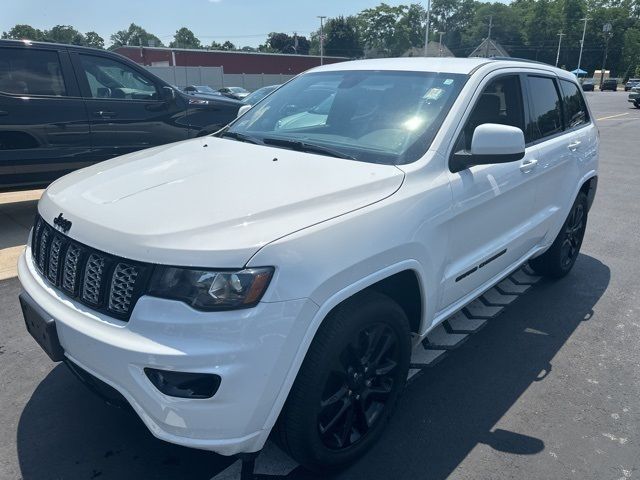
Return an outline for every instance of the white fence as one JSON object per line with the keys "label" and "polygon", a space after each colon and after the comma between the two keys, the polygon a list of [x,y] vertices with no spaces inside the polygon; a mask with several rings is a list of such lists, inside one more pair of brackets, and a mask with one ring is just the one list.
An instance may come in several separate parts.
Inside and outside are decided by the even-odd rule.
{"label": "white fence", "polygon": [[189,85],[208,85],[215,89],[221,88],[225,86],[239,86],[251,91],[255,90],[264,86],[281,84],[292,78],[294,75],[274,74],[225,74],[222,67],[200,67],[146,66],[148,70],[165,81],[180,88],[183,88]]}

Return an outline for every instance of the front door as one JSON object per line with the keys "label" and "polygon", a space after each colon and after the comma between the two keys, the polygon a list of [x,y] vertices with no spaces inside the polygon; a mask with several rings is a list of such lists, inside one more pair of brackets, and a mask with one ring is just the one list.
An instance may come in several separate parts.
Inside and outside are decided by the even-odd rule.
{"label": "front door", "polygon": [[85,96],[91,129],[91,141],[94,154],[98,161],[146,148],[188,138],[188,127],[182,120],[186,106],[176,104],[182,99],[165,98],[161,86],[142,70],[106,55],[82,53],[73,53],[72,58],[80,83],[80,88]]}
{"label": "front door", "polygon": [[[523,159],[515,162],[474,166],[456,173],[450,173],[454,209],[449,231],[448,257],[443,284],[443,296],[439,310],[445,309],[475,291],[523,257],[536,244],[531,236],[531,218],[535,196],[535,189],[530,179],[537,160],[537,148],[532,146],[527,148]],[[464,124],[453,151],[469,150],[473,133],[476,127],[485,123],[504,124],[524,129],[525,107],[522,94],[521,75],[502,75],[485,80],[471,112]]]}

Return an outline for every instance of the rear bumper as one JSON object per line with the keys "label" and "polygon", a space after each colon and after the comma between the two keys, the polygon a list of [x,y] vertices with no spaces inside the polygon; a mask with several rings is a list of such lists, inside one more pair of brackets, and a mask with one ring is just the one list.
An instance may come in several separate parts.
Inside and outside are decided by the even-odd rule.
{"label": "rear bumper", "polygon": [[[207,313],[195,311],[183,303],[143,296],[136,306],[128,323],[122,322],[92,311],[49,286],[36,271],[28,248],[19,259],[18,272],[23,288],[38,304],[55,319],[57,332],[67,360],[115,390],[129,403],[154,435],[163,440],[189,447],[210,450],[226,455],[260,450],[273,426],[266,423],[277,407],[277,399],[306,329],[317,308],[314,303],[306,299],[260,304],[254,308],[238,311]],[[212,373],[222,377],[221,386],[211,399],[187,399],[168,396],[157,390],[144,373],[145,367],[184,372]]]}

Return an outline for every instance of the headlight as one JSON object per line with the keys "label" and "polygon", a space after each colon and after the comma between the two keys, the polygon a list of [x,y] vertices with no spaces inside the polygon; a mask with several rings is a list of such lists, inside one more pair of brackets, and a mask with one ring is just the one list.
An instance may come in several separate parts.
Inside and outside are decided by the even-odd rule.
{"label": "headlight", "polygon": [[196,309],[209,311],[214,310],[225,310],[251,307],[256,305],[266,290],[274,271],[273,267],[251,268],[239,271],[219,271],[170,267],[157,267],[152,277],[149,290],[149,295],[182,301]]}

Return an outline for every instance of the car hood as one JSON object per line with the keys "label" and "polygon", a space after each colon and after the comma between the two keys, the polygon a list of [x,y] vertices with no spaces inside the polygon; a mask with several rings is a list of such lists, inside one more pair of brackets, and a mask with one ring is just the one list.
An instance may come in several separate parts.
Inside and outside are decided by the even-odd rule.
{"label": "car hood", "polygon": [[49,224],[60,214],[73,223],[67,235],[78,241],[106,252],[135,260],[176,265],[231,268],[241,267],[265,244],[301,229],[366,206],[392,195],[402,184],[404,174],[398,168],[262,146],[211,137],[203,137],[135,152],[72,173],[56,181],[44,192],[38,211]]}

